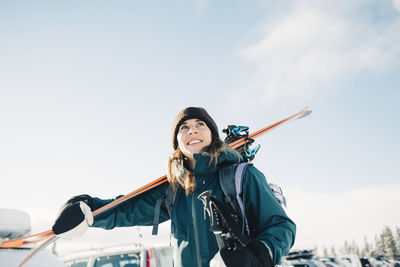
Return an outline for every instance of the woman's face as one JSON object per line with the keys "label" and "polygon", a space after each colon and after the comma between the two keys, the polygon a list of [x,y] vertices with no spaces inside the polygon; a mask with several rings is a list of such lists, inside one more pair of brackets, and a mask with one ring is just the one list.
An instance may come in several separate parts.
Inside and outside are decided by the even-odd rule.
{"label": "woman's face", "polygon": [[193,154],[199,154],[203,152],[205,148],[209,146],[212,141],[212,137],[211,132],[207,125],[202,121],[198,119],[188,119],[179,127],[177,137],[178,145],[180,150],[186,157],[192,161],[194,160]]}

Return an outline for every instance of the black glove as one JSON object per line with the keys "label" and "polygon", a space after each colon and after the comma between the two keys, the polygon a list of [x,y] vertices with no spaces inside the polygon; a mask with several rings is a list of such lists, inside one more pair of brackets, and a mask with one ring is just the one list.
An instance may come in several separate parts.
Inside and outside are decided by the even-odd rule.
{"label": "black glove", "polygon": [[57,235],[65,239],[70,239],[74,237],[82,235],[87,229],[89,225],[93,225],[93,216],[91,212],[93,209],[94,203],[92,198],[88,195],[81,195],[73,197],[69,200],[63,205],[57,218],[52,228],[53,232]]}
{"label": "black glove", "polygon": [[224,262],[227,267],[274,267],[268,248],[260,241],[256,240],[253,240],[245,247],[239,245],[234,249],[229,249],[226,247],[222,248],[220,252],[222,258]]}
{"label": "black glove", "polygon": [[93,211],[94,207],[94,203],[93,199],[90,195],[84,194],[80,195],[78,195],[73,197],[66,202],[66,204],[75,203],[81,201],[82,201],[90,207],[91,211]]}

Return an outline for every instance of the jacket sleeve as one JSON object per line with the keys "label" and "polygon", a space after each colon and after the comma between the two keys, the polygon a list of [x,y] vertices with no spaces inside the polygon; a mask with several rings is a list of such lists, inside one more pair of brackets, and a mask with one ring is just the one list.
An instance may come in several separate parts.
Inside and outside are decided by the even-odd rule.
{"label": "jacket sleeve", "polygon": [[[114,208],[109,211],[106,211],[95,217],[92,227],[97,227],[107,229],[111,229],[115,227],[122,227],[139,225],[142,226],[148,226],[153,224],[154,217],[155,213],[156,203],[158,199],[162,199],[164,198],[166,189],[169,185],[168,183],[161,185],[127,201]],[[95,210],[123,196],[122,195],[114,199],[110,199],[104,200],[97,197],[93,198],[94,202],[94,210]],[[159,220],[160,223],[170,219],[163,199],[162,200]]]}
{"label": "jacket sleeve", "polygon": [[257,169],[251,165],[246,169],[245,178],[243,184],[243,194],[246,216],[251,222],[253,224],[255,224],[256,239],[265,243],[269,248],[272,254],[274,264],[280,264],[282,256],[287,255],[295,240],[296,226],[292,220],[288,217],[283,209],[274,196],[268,184],[264,175]]}

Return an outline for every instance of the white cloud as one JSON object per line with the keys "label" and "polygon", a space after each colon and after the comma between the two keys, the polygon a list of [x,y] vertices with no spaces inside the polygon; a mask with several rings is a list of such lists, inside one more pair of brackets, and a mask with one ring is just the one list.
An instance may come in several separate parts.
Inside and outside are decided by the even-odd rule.
{"label": "white cloud", "polygon": [[393,4],[394,8],[398,10],[399,12],[400,10],[400,0],[393,0]]}
{"label": "white cloud", "polygon": [[[379,72],[392,67],[400,58],[400,34],[400,18],[384,21],[375,21],[366,18],[372,14],[355,14],[350,7],[340,4],[322,5],[313,1],[306,5],[295,2],[292,7],[277,15],[268,19],[255,33],[261,38],[241,50],[243,57],[256,65],[256,73],[249,87],[263,92],[264,96],[263,100],[273,100],[278,97],[284,97],[290,95],[296,98],[300,96],[311,96],[317,91],[357,73]],[[361,3],[356,1],[357,6]],[[393,2],[395,6],[398,2]]]}
{"label": "white cloud", "polygon": [[297,235],[295,247],[300,248],[309,248],[335,245],[337,249],[342,245],[345,240],[349,241],[354,240],[362,246],[364,236],[367,236],[369,242],[373,241],[374,236],[382,231],[383,227],[387,225],[391,227],[400,226],[400,214],[397,212],[400,208],[400,184],[384,185],[359,189],[343,193],[329,194],[323,194],[302,192],[295,189],[291,189],[287,190],[288,204],[288,213],[297,224]]}

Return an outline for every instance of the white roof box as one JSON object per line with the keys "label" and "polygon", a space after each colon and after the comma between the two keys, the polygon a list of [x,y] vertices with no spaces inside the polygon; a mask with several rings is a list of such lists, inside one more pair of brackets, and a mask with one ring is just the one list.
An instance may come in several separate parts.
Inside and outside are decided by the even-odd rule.
{"label": "white roof box", "polygon": [[31,231],[30,216],[25,212],[18,210],[10,209],[6,209],[0,208],[0,239],[4,239],[7,238],[11,239],[18,238],[24,236]]}

